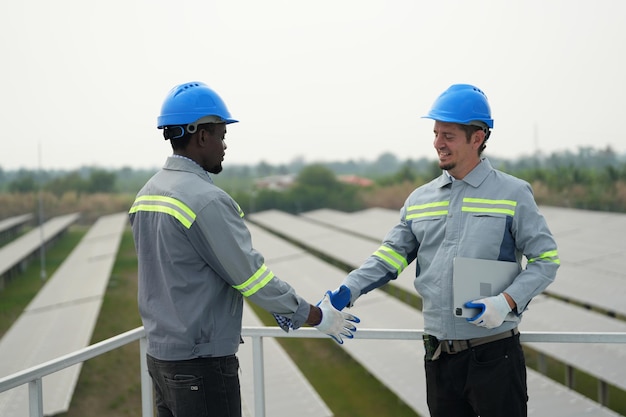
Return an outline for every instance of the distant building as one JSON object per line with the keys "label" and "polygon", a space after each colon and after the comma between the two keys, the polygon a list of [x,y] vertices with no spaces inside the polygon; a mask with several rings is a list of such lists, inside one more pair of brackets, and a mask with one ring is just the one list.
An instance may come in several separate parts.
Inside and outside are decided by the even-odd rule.
{"label": "distant building", "polygon": [[373,185],[374,181],[370,180],[370,179],[354,175],[342,175],[338,177],[339,181],[346,184],[356,185],[362,187],[368,187]]}
{"label": "distant building", "polygon": [[285,175],[277,175],[265,177],[255,180],[255,184],[256,188],[269,190],[276,191],[283,191],[289,189],[294,184],[296,176],[293,174],[287,174]]}
{"label": "distant building", "polygon": [[[260,178],[254,181],[257,189],[262,189],[276,191],[284,191],[292,187],[296,180],[296,174],[287,174],[285,175],[276,175]],[[342,183],[363,187],[367,187],[373,185],[375,181],[355,175],[342,175],[337,177],[337,180]]]}

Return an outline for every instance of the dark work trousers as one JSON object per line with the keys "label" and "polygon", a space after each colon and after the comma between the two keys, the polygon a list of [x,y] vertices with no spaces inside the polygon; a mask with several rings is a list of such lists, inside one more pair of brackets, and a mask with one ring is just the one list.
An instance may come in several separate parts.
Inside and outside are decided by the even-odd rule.
{"label": "dark work trousers", "polygon": [[238,374],[239,366],[238,358],[234,355],[224,357],[208,358],[202,358],[180,361],[164,361],[156,359],[148,355],[147,360],[148,369],[153,381],[157,413],[157,417],[242,417],[239,376]]}
{"label": "dark work trousers", "polygon": [[511,337],[464,350],[455,354],[442,353],[439,359],[432,361],[425,361],[427,388],[427,402],[432,417],[516,417],[527,416],[527,389],[525,359],[519,339],[519,334]]}

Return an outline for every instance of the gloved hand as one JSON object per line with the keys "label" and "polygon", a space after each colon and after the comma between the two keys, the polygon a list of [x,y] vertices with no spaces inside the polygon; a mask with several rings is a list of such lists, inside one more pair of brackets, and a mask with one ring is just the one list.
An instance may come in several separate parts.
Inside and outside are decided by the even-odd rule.
{"label": "gloved hand", "polygon": [[[349,288],[342,284],[339,288],[330,293],[330,301],[334,308],[340,311],[350,304],[351,298],[351,292]],[[321,299],[315,306],[319,306],[322,301]]]}
{"label": "gloved hand", "polygon": [[322,317],[321,321],[315,328],[331,337],[339,344],[343,344],[342,336],[348,338],[352,338],[354,337],[353,333],[357,330],[355,325],[351,323],[359,323],[360,319],[354,315],[340,311],[333,307],[330,297],[332,293],[328,290],[319,304],[322,313]]}
{"label": "gloved hand", "polygon": [[[348,305],[349,305],[351,298],[351,292],[347,286],[342,285],[331,293],[330,294],[330,301],[334,308],[340,311]],[[293,327],[292,321],[289,318],[273,313],[272,314],[277,323],[285,332],[289,332]],[[319,307],[322,301],[322,299],[315,305]]]}
{"label": "gloved hand", "polygon": [[478,308],[482,311],[472,318],[467,318],[467,321],[481,327],[492,329],[500,326],[504,321],[511,309],[503,293],[500,293],[499,295],[468,302],[465,305],[465,307],[472,308]]}

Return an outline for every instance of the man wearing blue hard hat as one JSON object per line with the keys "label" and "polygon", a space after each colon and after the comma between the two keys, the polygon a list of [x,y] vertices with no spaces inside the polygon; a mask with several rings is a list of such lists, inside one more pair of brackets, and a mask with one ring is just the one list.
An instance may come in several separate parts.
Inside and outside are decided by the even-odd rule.
{"label": "man wearing blue hard hat", "polygon": [[241,339],[243,299],[247,299],[272,313],[289,321],[289,328],[297,329],[305,324],[312,325],[341,344],[344,338],[352,338],[358,318],[350,314],[338,311],[331,305],[328,292],[316,307],[300,297],[290,285],[276,277],[266,265],[263,256],[253,248],[250,234],[243,219],[244,213],[233,199],[213,183],[211,175],[221,172],[226,149],[225,138],[228,124],[236,123],[219,95],[202,82],[190,82],[174,86],[163,103],[157,126],[171,145],[173,152],[161,170],[154,175],[139,192],[129,212],[138,260],[138,304],[147,339],[147,365],[153,381],[158,417],[240,417],[242,412],[238,372],[239,364],[236,355]]}
{"label": "man wearing blue hard hat", "polygon": [[[476,86],[455,83],[438,97],[425,118],[434,120],[434,145],[442,175],[413,191],[405,201],[398,224],[389,231],[381,245],[358,269],[351,272],[331,295],[331,302],[339,309],[354,305],[360,296],[393,280],[414,261],[416,266],[414,285],[423,300],[425,364],[428,408],[433,417],[514,417],[527,415],[527,393],[525,359],[519,339],[518,323],[531,300],[553,282],[560,263],[555,241],[535,202],[530,185],[524,181],[494,169],[482,154],[494,124],[486,95]],[[514,269],[510,283],[500,293],[468,300],[463,307],[473,309],[470,316],[464,318],[453,305],[454,275],[463,271],[454,271],[455,259],[501,261]],[[522,270],[522,257],[528,261]],[[488,264],[502,266],[501,262]]]}

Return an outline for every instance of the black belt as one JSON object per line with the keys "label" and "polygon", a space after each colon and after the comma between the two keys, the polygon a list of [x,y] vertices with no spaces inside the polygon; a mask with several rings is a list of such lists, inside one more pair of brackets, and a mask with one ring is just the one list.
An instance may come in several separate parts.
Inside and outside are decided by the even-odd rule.
{"label": "black belt", "polygon": [[461,352],[470,348],[496,341],[512,337],[520,333],[516,326],[514,329],[501,333],[489,336],[465,340],[443,340],[439,341],[438,346],[433,355],[432,360],[438,359],[442,351],[448,354],[455,354]]}

